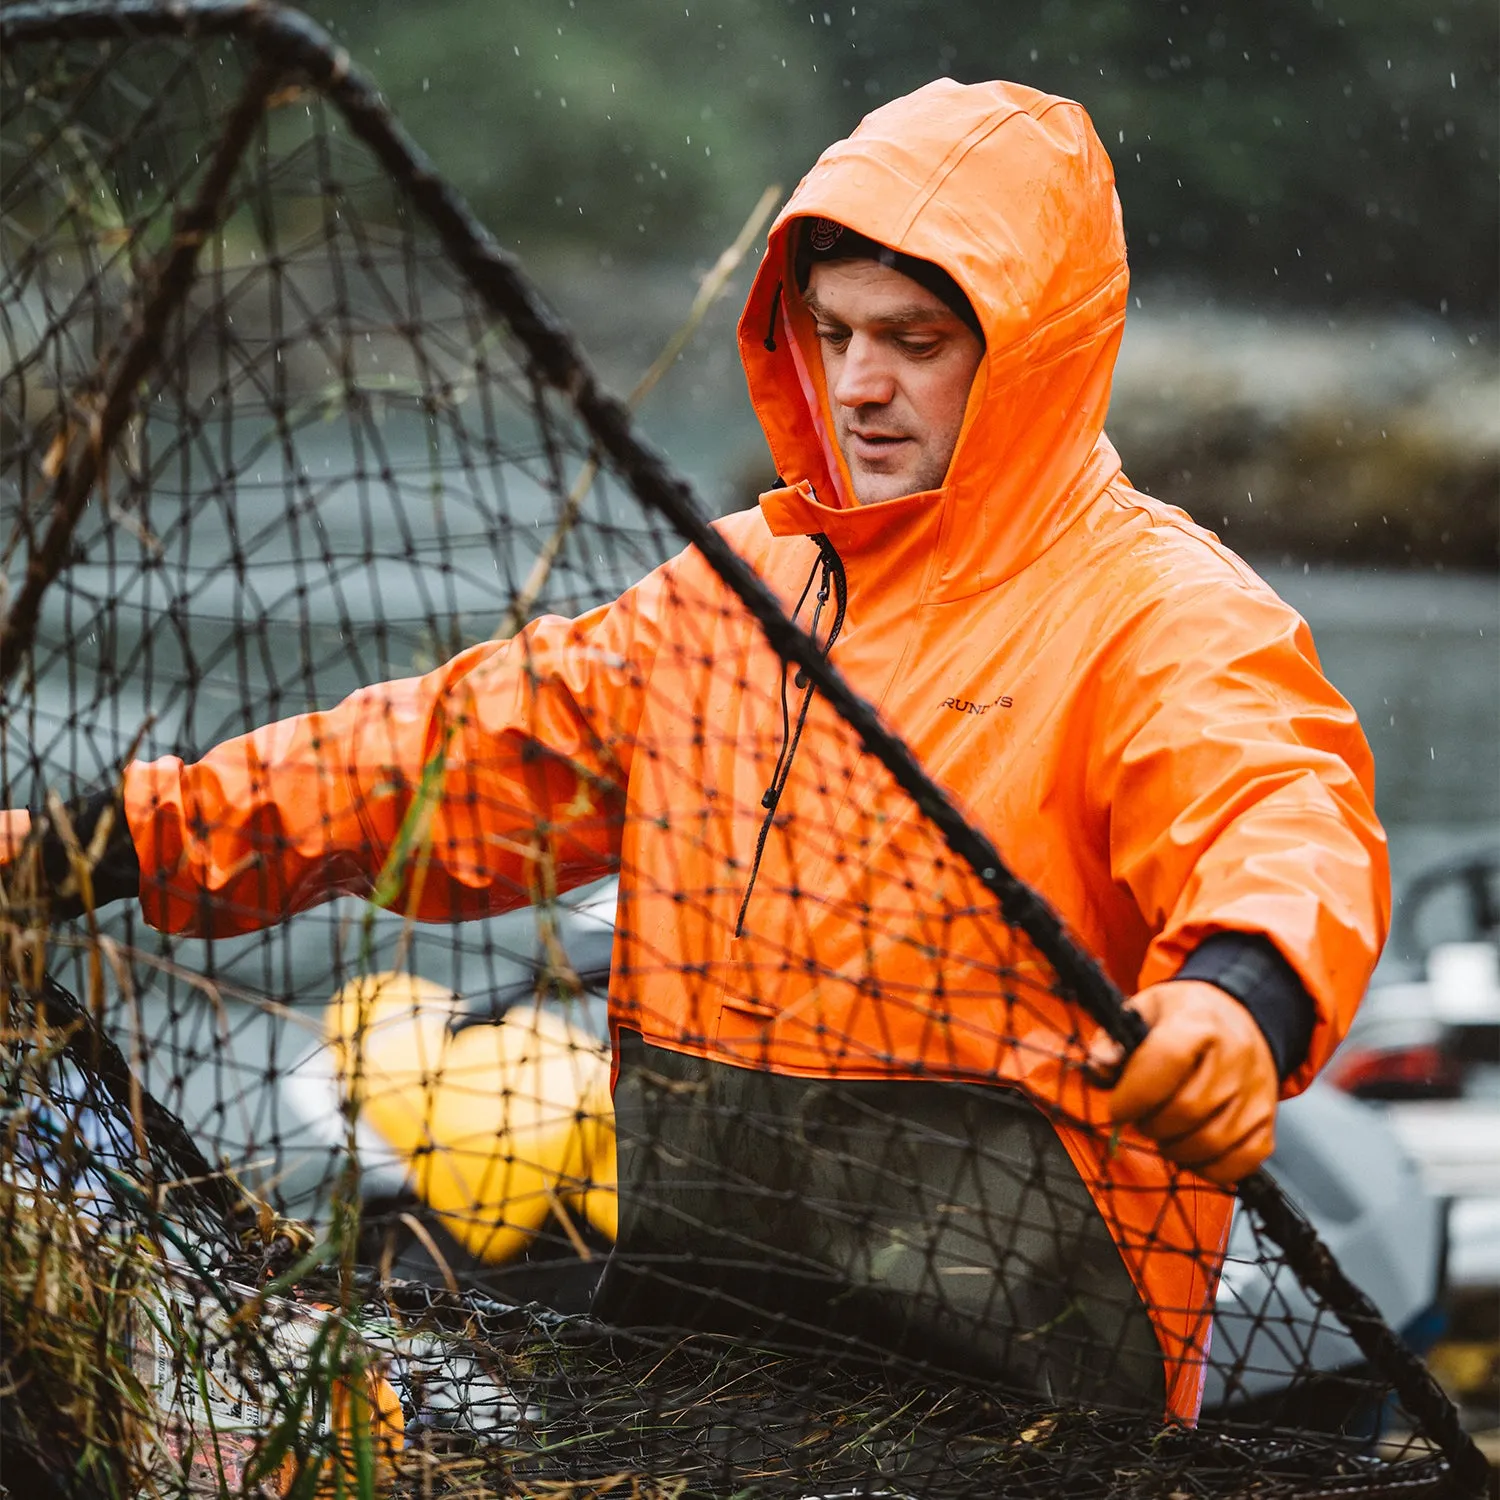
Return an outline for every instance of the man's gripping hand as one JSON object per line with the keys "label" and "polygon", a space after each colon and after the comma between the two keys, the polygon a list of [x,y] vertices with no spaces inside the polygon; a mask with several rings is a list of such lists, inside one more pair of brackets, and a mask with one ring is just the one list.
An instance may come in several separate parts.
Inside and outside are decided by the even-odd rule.
{"label": "man's gripping hand", "polygon": [[[1274,1146],[1274,1118],[1280,1090],[1276,1064],[1266,1038],[1245,1005],[1212,983],[1190,979],[1165,981],[1142,990],[1128,1003],[1150,1027],[1147,1037],[1126,1062],[1108,1098],[1111,1118],[1118,1124],[1131,1124],[1156,1141],[1164,1156],[1222,1186],[1231,1187],[1268,1158]],[[1119,1067],[1120,1047],[1103,1037],[1090,1050],[1089,1068],[1104,1077]]]}
{"label": "man's gripping hand", "polygon": [[[35,858],[28,875],[46,901],[48,915],[54,919],[78,917],[88,908],[139,895],[140,867],[119,794],[116,788],[108,787],[56,806],[55,815],[42,819],[39,831],[31,814],[24,810],[0,810],[0,871],[12,878],[6,867],[15,865],[31,837]],[[88,869],[80,875],[80,855]]]}
{"label": "man's gripping hand", "polygon": [[0,810],[0,867],[13,862],[19,853],[30,831],[31,819],[29,812],[24,810]]}

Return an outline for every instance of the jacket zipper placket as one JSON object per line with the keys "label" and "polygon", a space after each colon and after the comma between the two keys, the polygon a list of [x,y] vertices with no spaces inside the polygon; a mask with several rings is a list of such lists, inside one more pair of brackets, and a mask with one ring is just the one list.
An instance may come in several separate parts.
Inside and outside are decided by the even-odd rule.
{"label": "jacket zipper placket", "polygon": [[[787,785],[808,712],[816,689],[799,667],[793,684],[804,693],[794,727],[791,726],[786,694],[786,662],[781,663],[782,742],[770,784],[760,800],[766,813],[759,830],[751,868],[739,910],[734,932],[735,939],[743,936],[745,920],[767,842],[781,797]],[[822,575],[809,632],[815,641],[822,615],[832,592],[835,602],[835,611],[827,639],[820,650],[827,660],[843,627],[847,611],[847,579],[841,557],[826,534],[818,533],[811,536],[819,550],[819,558],[809,579],[809,586],[821,566]]]}

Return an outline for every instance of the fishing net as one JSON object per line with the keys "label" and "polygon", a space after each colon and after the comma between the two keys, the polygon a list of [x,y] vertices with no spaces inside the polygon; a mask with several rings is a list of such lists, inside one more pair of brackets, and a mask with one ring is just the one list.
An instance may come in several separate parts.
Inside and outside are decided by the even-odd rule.
{"label": "fishing net", "polygon": [[[838,558],[809,540],[805,588],[781,598],[740,561],[594,378],[575,346],[324,34],[295,14],[246,5],[10,6],[0,13],[0,226],[3,806],[33,809],[36,829],[3,872],[0,1213],[4,1484],[19,1494],[1015,1495],[1434,1494],[1483,1482],[1454,1411],[1265,1175],[1242,1187],[1219,1279],[1223,1195],[1102,1126],[1084,1049],[1100,1025],[1128,1046],[1139,1039],[1114,990],[827,662],[848,602]],[[188,821],[197,846],[238,830],[211,911],[171,887],[160,850],[134,901],[116,901],[125,770],[335,705],[368,688],[352,739],[331,719],[255,741]],[[474,668],[416,733],[408,694],[373,686],[441,671],[454,658]],[[676,689],[643,706],[638,657],[648,647]],[[495,766],[469,756],[471,729],[500,715]],[[737,722],[759,726],[749,763],[724,760]],[[982,1082],[1047,1076],[1046,1090]]]}

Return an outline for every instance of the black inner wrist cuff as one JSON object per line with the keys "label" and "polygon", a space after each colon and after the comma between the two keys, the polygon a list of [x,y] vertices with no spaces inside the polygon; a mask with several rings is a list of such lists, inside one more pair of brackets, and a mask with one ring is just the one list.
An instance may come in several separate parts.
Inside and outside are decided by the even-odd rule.
{"label": "black inner wrist cuff", "polygon": [[[140,867],[118,791],[112,788],[79,796],[66,806],[79,849],[87,853],[106,810],[114,812],[104,848],[92,869],[92,887],[95,906],[138,896],[140,885]],[[74,871],[64,838],[45,813],[33,816],[44,824],[39,847],[43,875],[55,896],[51,910],[54,917],[77,917],[85,908],[80,895],[57,895]]]}
{"label": "black inner wrist cuff", "polygon": [[1280,1079],[1285,1080],[1306,1058],[1316,1018],[1316,1006],[1299,977],[1268,937],[1258,933],[1226,932],[1211,935],[1194,950],[1174,978],[1210,982],[1240,1001],[1253,1016],[1269,1044]]}

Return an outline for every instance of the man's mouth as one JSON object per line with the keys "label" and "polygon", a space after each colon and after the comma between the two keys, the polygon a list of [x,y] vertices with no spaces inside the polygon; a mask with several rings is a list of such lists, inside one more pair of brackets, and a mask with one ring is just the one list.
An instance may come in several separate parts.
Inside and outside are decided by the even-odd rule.
{"label": "man's mouth", "polygon": [[884,458],[910,439],[902,434],[897,434],[851,429],[849,435],[850,445],[858,457],[868,459]]}

